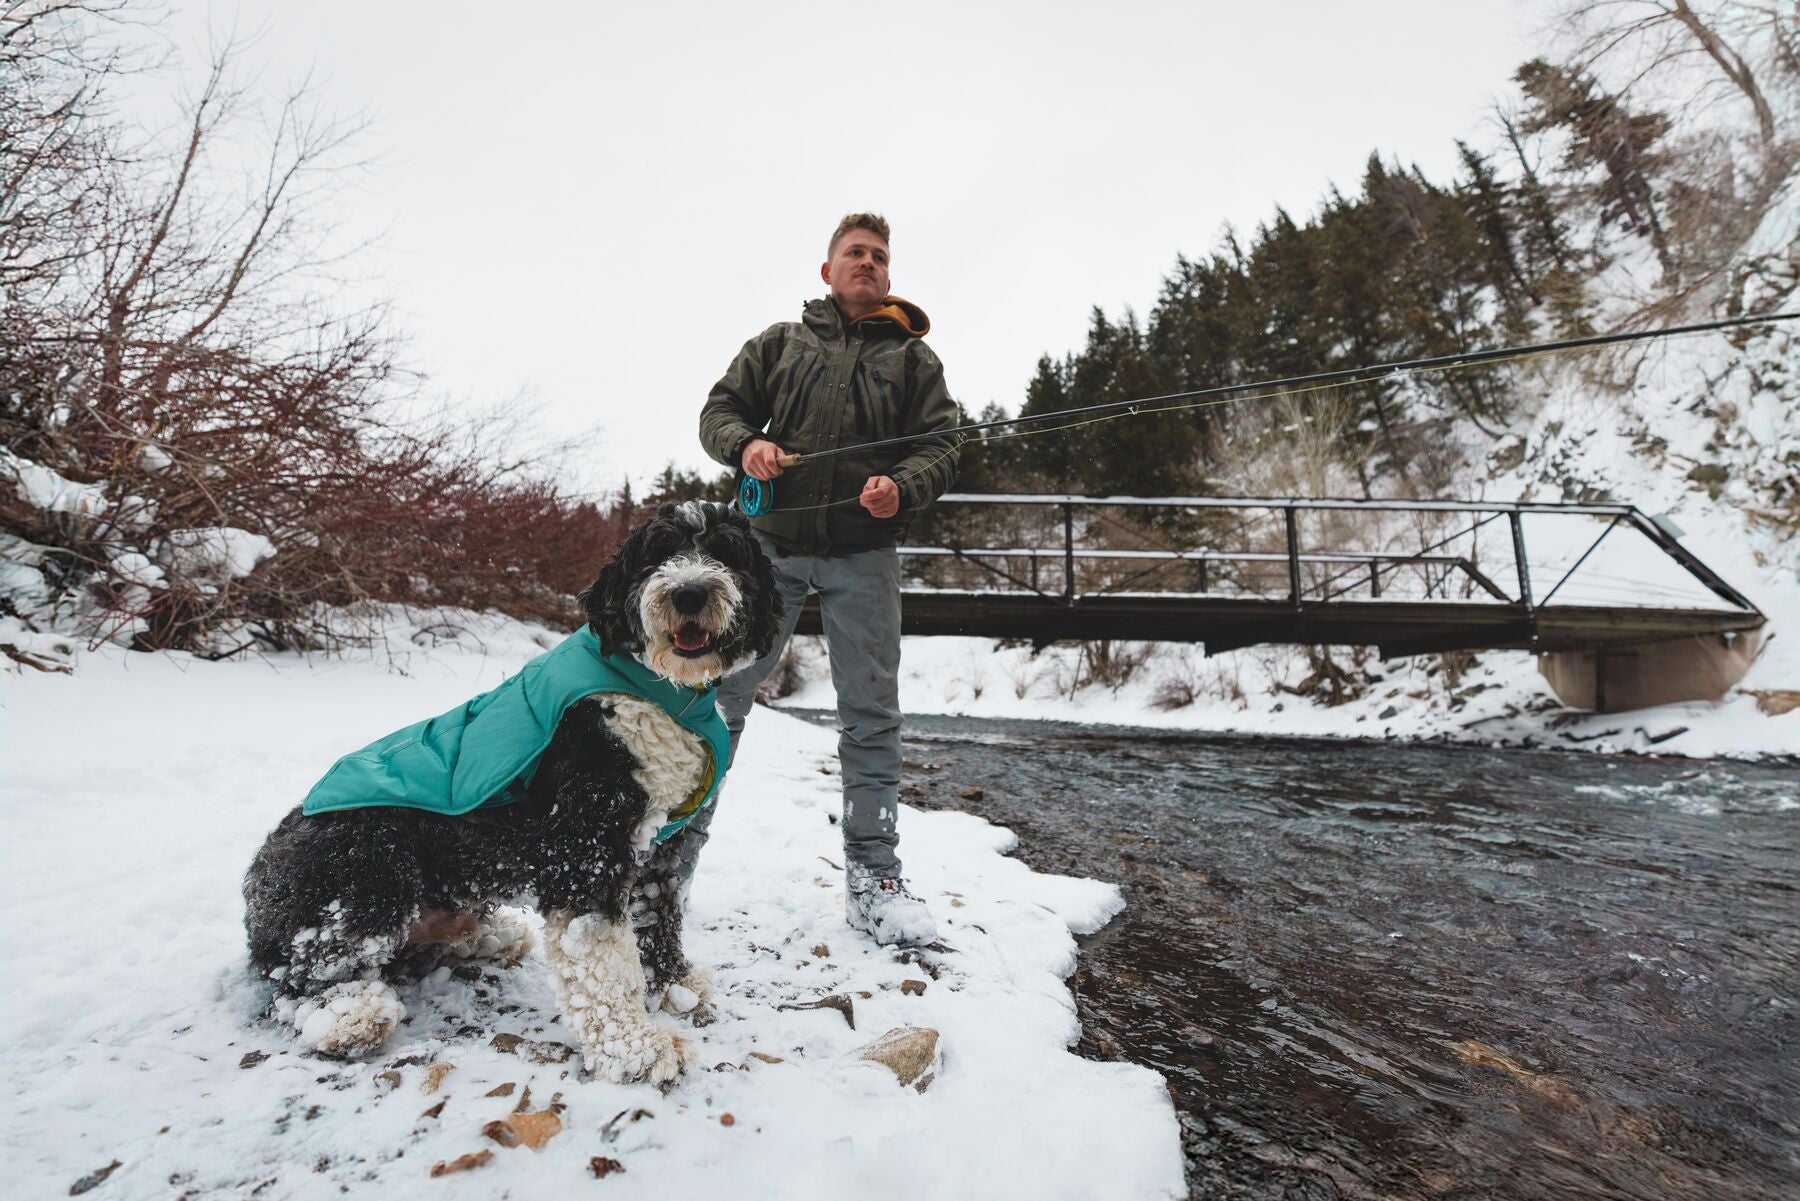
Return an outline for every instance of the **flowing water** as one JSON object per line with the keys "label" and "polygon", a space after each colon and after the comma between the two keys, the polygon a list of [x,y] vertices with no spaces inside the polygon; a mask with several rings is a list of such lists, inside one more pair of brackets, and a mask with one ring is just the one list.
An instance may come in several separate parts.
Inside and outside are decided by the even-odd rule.
{"label": "flowing water", "polygon": [[905,797],[911,804],[969,810],[1016,830],[1032,866],[1120,883],[1129,908],[1084,944],[1073,986],[1084,1022],[1083,1054],[1141,1062],[1165,1074],[1178,1112],[1194,1198],[1800,1198],[1800,767],[1338,741],[1256,739],[1063,724],[909,717]]}

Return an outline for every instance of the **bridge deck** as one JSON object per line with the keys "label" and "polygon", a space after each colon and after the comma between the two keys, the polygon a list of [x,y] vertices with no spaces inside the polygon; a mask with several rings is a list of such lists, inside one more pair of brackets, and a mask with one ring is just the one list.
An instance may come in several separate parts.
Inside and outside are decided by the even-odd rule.
{"label": "bridge deck", "polygon": [[[966,635],[1032,641],[1125,639],[1200,643],[1209,654],[1265,643],[1377,646],[1385,657],[1457,649],[1594,650],[1756,630],[1767,622],[1762,612],[1682,545],[1672,524],[1623,504],[1227,497],[1086,497],[1071,495],[950,494],[938,504],[961,508],[969,520],[949,542],[900,548],[914,583],[902,590],[902,630],[908,635]],[[1669,585],[1601,573],[1599,593],[1619,595],[1619,605],[1555,599],[1615,531],[1647,541],[1653,559],[1688,581],[1698,603],[1675,605]],[[1524,522],[1556,517],[1603,525],[1582,552],[1555,564],[1554,586],[1535,591]],[[1352,538],[1382,535],[1384,513],[1413,526],[1418,549],[1391,549],[1394,532],[1368,548],[1306,545],[1307,537],[1330,527],[1306,525],[1334,515]],[[1224,512],[1231,527],[1196,525],[1193,540],[1180,540],[1142,514]],[[1492,543],[1478,564],[1472,537],[1495,524],[1512,553],[1496,562]],[[998,528],[1036,544],[992,547],[984,541]],[[821,620],[814,599],[801,614],[799,630],[818,634]],[[1423,596],[1396,586],[1404,573],[1417,573]],[[1254,575],[1264,567],[1286,576],[1279,584]],[[1173,581],[1175,590],[1126,590]],[[993,514],[1014,515],[996,525]]]}
{"label": "bridge deck", "polygon": [[[1287,601],[1172,594],[1081,597],[1071,604],[1056,598],[1016,593],[905,590],[902,594],[902,631],[909,635],[956,635],[1025,639],[1042,645],[1057,640],[1126,639],[1201,643],[1209,654],[1266,643],[1376,645],[1384,657],[1458,649],[1525,649],[1540,652],[1633,645],[1693,636],[1752,630],[1764,625],[1764,616],[1754,611],[1597,607],[1556,605],[1529,616],[1516,607],[1481,602],[1344,600],[1296,609]],[[821,633],[817,597],[813,597],[800,617],[800,633]]]}

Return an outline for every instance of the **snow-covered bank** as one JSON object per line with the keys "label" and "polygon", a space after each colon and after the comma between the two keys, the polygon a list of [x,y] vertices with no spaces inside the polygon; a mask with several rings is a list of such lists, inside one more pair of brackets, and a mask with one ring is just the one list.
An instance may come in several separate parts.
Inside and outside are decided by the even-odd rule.
{"label": "snow-covered bank", "polygon": [[[380,655],[207,664],[176,654],[84,653],[73,675],[0,672],[0,811],[9,1036],[0,1056],[9,1084],[0,1136],[14,1196],[56,1196],[117,1161],[92,1197],[325,1197],[376,1189],[391,1196],[544,1197],[600,1187],[619,1197],[1167,1197],[1183,1191],[1175,1116],[1158,1075],[1131,1065],[1088,1062],[1067,1052],[1079,1029],[1063,978],[1075,965],[1072,932],[1097,928],[1122,905],[1112,885],[1036,874],[1004,855],[1012,835],[966,814],[907,811],[902,820],[908,875],[933,908],[951,952],[909,961],[857,938],[843,922],[833,735],[759,710],[692,898],[689,953],[714,969],[719,1022],[693,1033],[701,1064],[668,1093],[580,1080],[569,1062],[540,1063],[492,1044],[497,1033],[562,1044],[554,998],[536,955],[519,968],[469,979],[445,971],[401,992],[412,1017],[381,1058],[353,1065],[299,1055],[286,1033],[258,1020],[266,994],[245,968],[238,881],[261,837],[339,752],[495,684],[552,636],[514,623],[482,622],[478,641],[450,626],[398,632]],[[942,1066],[925,1094],[902,1088],[855,1051],[899,1025],[940,1030]],[[530,1088],[529,1112],[559,1105],[560,1132],[539,1150],[490,1142],[482,1127],[512,1113]],[[837,1009],[780,1009],[835,994],[852,1000],[854,1031]],[[485,1165],[433,1180],[431,1167],[486,1149]],[[596,1156],[624,1167],[597,1184],[588,1171]]]}
{"label": "snow-covered bank", "polygon": [[[1771,715],[1759,709],[1755,689],[1794,688],[1791,676],[1763,671],[1760,659],[1741,686],[1720,703],[1693,702],[1611,715],[1568,711],[1556,700],[1528,653],[1485,652],[1453,683],[1435,659],[1406,659],[1367,668],[1381,679],[1364,695],[1333,708],[1280,690],[1306,673],[1295,649],[1278,647],[1255,648],[1207,659],[1201,648],[1167,644],[1122,647],[1121,653],[1148,652],[1148,658],[1118,687],[1081,682],[1086,670],[1079,647],[1057,644],[1035,654],[1026,646],[999,646],[990,638],[907,638],[902,657],[902,708],[911,713],[1035,719],[1279,736],[1388,738],[1620,752],[1640,751],[1701,757],[1800,755],[1800,710]],[[799,647],[802,685],[778,705],[830,709],[835,705],[822,643],[809,639]],[[1190,689],[1193,700],[1180,708],[1160,708],[1155,702],[1172,680]],[[1758,685],[1759,675],[1782,681]]]}

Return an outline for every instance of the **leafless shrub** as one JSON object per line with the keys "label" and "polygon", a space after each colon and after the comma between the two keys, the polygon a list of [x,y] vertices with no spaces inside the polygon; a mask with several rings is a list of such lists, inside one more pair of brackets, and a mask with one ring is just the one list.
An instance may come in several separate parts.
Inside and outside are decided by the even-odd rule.
{"label": "leafless shrub", "polygon": [[774,670],[759,684],[756,694],[756,701],[769,706],[799,691],[806,683],[809,666],[816,653],[809,640],[797,636],[790,639]]}
{"label": "leafless shrub", "polygon": [[1441,673],[1440,677],[1447,693],[1454,693],[1461,685],[1463,679],[1468,671],[1478,660],[1474,651],[1460,650],[1438,653],[1437,660]]}
{"label": "leafless shrub", "polygon": [[1150,701],[1152,707],[1165,711],[1171,711],[1191,707],[1200,695],[1196,680],[1189,673],[1173,673],[1163,676],[1155,685]]}
{"label": "leafless shrub", "polygon": [[1153,707],[1167,711],[1188,708],[1209,696],[1232,703],[1239,708],[1247,707],[1248,699],[1242,683],[1240,654],[1235,652],[1208,659],[1185,648],[1171,656],[1173,662],[1167,665],[1155,684],[1150,702]]}
{"label": "leafless shrub", "polygon": [[1116,692],[1130,681],[1147,660],[1154,648],[1153,644],[1110,640],[1094,640],[1081,642],[1074,688],[1101,686]]}
{"label": "leafless shrub", "polygon": [[[1279,684],[1279,690],[1296,696],[1323,701],[1329,707],[1335,707],[1363,696],[1372,685],[1366,669],[1372,654],[1368,647],[1307,646],[1303,648],[1309,674],[1296,685]],[[1339,654],[1347,661],[1340,661]]]}
{"label": "leafless shrub", "polygon": [[1053,670],[1035,650],[1031,655],[1013,657],[1006,661],[1006,671],[1015,699],[1025,699],[1048,675],[1053,674]]}
{"label": "leafless shrub", "polygon": [[335,643],[342,627],[319,620],[324,607],[376,600],[499,608],[518,616],[562,623],[630,515],[566,493],[547,474],[559,448],[524,445],[512,436],[527,423],[516,406],[478,415],[403,417],[401,405],[418,402],[418,382],[402,370],[380,306],[348,310],[327,295],[342,255],[328,236],[330,186],[353,160],[360,122],[326,119],[304,87],[275,105],[256,178],[239,180],[212,161],[264,113],[235,76],[233,47],[220,50],[172,136],[131,143],[102,102],[121,60],[79,51],[91,23],[118,11],[101,3],[11,4],[0,7],[0,239],[0,438],[13,471],[48,472],[52,489],[85,489],[83,505],[0,501],[0,528],[31,560],[49,598],[0,597],[0,611],[147,649],[180,648],[217,656],[258,644],[289,647]]}

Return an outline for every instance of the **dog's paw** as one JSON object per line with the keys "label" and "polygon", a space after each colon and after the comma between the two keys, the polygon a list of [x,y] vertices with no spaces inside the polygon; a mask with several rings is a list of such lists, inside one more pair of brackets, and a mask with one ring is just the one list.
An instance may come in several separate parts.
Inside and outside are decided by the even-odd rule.
{"label": "dog's paw", "polygon": [[711,1004],[713,985],[710,972],[703,969],[691,969],[679,982],[670,986],[661,998],[661,1011],[686,1019],[694,1027],[704,1027],[716,1020],[716,1014]]}
{"label": "dog's paw", "polygon": [[686,1041],[674,1031],[648,1023],[630,1023],[607,1021],[598,1034],[599,1042],[584,1041],[583,1063],[594,1076],[615,1083],[645,1083],[663,1085],[672,1082],[692,1061],[693,1053]]}
{"label": "dog's paw", "polygon": [[704,1004],[710,1003],[714,994],[714,983],[711,969],[690,966],[680,981],[681,985],[693,993],[699,1003]]}
{"label": "dog's paw", "polygon": [[290,1018],[302,1044],[321,1054],[353,1058],[376,1051],[405,1017],[406,1011],[393,987],[381,980],[357,980],[334,985],[322,994],[299,1002]]}

